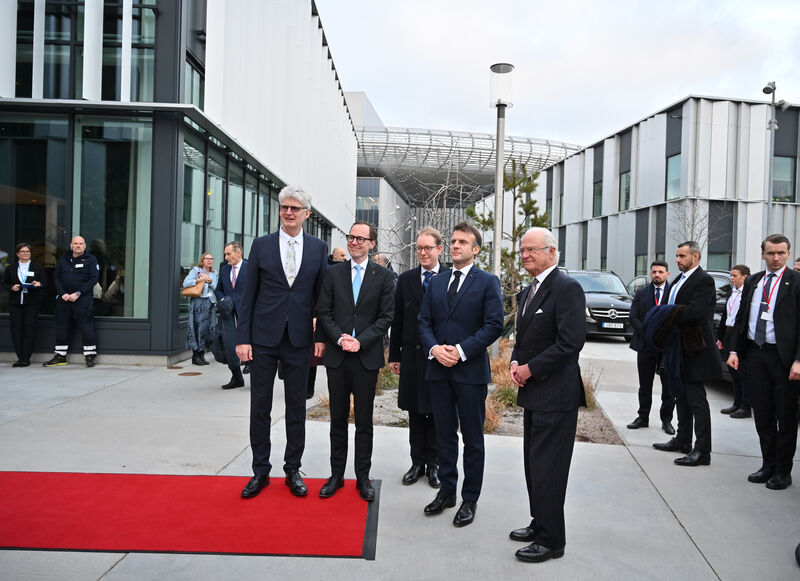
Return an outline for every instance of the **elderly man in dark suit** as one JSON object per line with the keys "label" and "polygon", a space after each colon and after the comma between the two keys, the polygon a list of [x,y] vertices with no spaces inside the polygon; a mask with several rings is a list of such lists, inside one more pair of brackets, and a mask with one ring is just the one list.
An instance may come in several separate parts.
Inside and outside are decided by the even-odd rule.
{"label": "elderly man in dark suit", "polygon": [[330,408],[331,475],[319,491],[322,498],[332,497],[343,486],[348,444],[348,421],[351,393],[353,397],[355,427],[355,455],[354,464],[357,488],[362,498],[368,502],[374,500],[375,493],[369,477],[373,443],[373,406],[378,373],[385,363],[383,340],[393,319],[395,287],[393,273],[370,260],[367,253],[376,245],[377,231],[371,223],[358,221],[353,224],[346,238],[350,260],[330,266],[324,280],[318,303],[318,325],[328,341],[323,362],[327,368]]}
{"label": "elderly man in dark suit", "polygon": [[[669,383],[675,398],[678,418],[678,427],[676,436],[666,443],[654,443],[653,447],[662,451],[681,452],[687,455],[674,460],[675,464],[683,466],[709,465],[711,460],[711,420],[704,382],[719,379],[721,371],[720,360],[714,337],[713,316],[716,300],[716,288],[712,277],[699,266],[701,250],[695,241],[687,241],[679,245],[676,251],[676,262],[682,274],[671,283],[668,304],[680,306],[675,319],[679,332],[672,340],[683,340],[683,363],[680,375],[680,388],[673,382]],[[689,350],[689,343],[686,339],[692,337],[702,339],[696,341],[697,349]],[[692,442],[693,429],[696,436],[694,448]]]}
{"label": "elderly man in dark suit", "polygon": [[782,234],[772,234],[762,242],[762,257],[766,263],[766,269],[751,276],[746,280],[730,343],[729,366],[737,370],[742,359],[747,361],[747,376],[751,389],[752,405],[762,453],[762,467],[747,477],[750,482],[763,483],[772,490],[783,490],[792,484],[791,473],[796,448],[798,397],[800,390],[800,274],[788,268],[786,264],[790,250],[790,240]]}
{"label": "elderly man in dark suit", "polygon": [[[651,283],[636,292],[630,310],[629,321],[633,331],[633,337],[629,347],[637,352],[637,366],[639,381],[638,399],[639,407],[636,420],[627,425],[627,429],[636,429],[649,426],[649,416],[651,409],[654,378],[660,362],[660,353],[645,340],[642,329],[644,318],[651,309],[667,303],[669,288],[667,281],[669,274],[667,262],[656,260],[650,266]],[[661,398],[660,417],[663,430],[670,435],[675,435],[675,430],[671,423],[675,403],[665,376],[660,374],[661,390]]]}
{"label": "elderly man in dark suit", "polygon": [[305,442],[305,395],[311,354],[322,356],[325,346],[322,341],[314,342],[313,321],[316,309],[316,302],[327,267],[327,243],[302,231],[303,222],[310,216],[311,197],[299,187],[286,186],[278,196],[281,225],[280,231],[254,239],[249,257],[247,278],[242,282],[241,302],[237,311],[238,318],[236,351],[240,361],[251,361],[251,402],[250,439],[253,456],[253,476],[241,493],[244,498],[254,497],[269,483],[271,442],[270,431],[274,380],[279,361],[283,370],[286,409],[285,418],[287,442],[284,457],[285,483],[295,496],[306,496],[307,488],[299,473]]}
{"label": "elderly man in dark suit", "polygon": [[243,259],[243,249],[241,243],[237,241],[231,241],[224,248],[225,263],[220,268],[218,283],[215,292],[217,299],[217,309],[219,316],[218,330],[222,336],[228,366],[232,374],[231,379],[228,383],[221,386],[223,390],[244,387],[244,379],[239,359],[236,354],[235,347],[235,340],[237,320],[237,315],[241,302],[241,296],[246,274],[247,260]]}
{"label": "elderly man in dark suit", "polygon": [[563,556],[565,544],[564,503],[577,425],[578,407],[587,405],[578,360],[585,341],[585,296],[580,284],[557,269],[559,255],[556,240],[548,229],[531,227],[522,238],[520,248],[524,269],[533,276],[532,283],[520,293],[520,308],[517,318],[515,345],[511,356],[510,373],[513,381],[519,388],[517,404],[524,408],[523,461],[532,520],[529,525],[511,532],[510,539],[532,543],[515,552],[518,559],[528,562],[540,562]]}
{"label": "elderly man in dark suit", "polygon": [[424,378],[429,382],[440,464],[439,475],[441,486],[439,493],[424,509],[425,515],[435,515],[455,505],[458,476],[458,430],[460,425],[464,446],[464,478],[461,492],[462,502],[453,520],[454,526],[461,527],[473,522],[482,486],[485,457],[483,430],[487,385],[491,378],[487,348],[501,335],[503,324],[503,304],[498,277],[478,269],[473,263],[482,243],[480,232],[470,223],[462,222],[454,227],[450,247],[453,269],[433,277],[424,295],[419,317],[419,332],[423,351],[429,358]]}
{"label": "elderly man in dark suit", "polygon": [[403,485],[414,484],[422,474],[426,474],[430,485],[435,488],[441,487],[438,475],[438,452],[436,447],[435,426],[431,404],[430,386],[424,377],[428,356],[422,349],[418,329],[418,316],[423,296],[432,279],[441,269],[439,258],[443,248],[441,234],[435,228],[427,227],[421,230],[416,239],[416,251],[420,265],[401,274],[397,282],[394,321],[392,325],[389,352],[389,366],[393,373],[399,376],[398,404],[400,408],[409,411],[409,439],[412,465],[402,478]]}

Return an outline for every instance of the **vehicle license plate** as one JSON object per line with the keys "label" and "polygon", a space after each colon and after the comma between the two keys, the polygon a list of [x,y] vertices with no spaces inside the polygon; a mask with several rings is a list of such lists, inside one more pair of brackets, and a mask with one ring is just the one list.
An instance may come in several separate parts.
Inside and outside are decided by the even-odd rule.
{"label": "vehicle license plate", "polygon": [[625,324],[621,323],[611,323],[603,322],[602,325],[603,328],[612,329],[623,329]]}

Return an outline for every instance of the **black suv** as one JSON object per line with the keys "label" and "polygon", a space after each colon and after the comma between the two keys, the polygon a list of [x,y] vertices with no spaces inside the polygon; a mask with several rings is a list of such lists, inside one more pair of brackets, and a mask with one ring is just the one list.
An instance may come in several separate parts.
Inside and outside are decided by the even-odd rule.
{"label": "black suv", "polygon": [[565,272],[579,282],[584,291],[586,299],[586,315],[587,337],[604,335],[621,336],[630,341],[633,331],[629,323],[629,312],[631,307],[632,299],[621,279],[613,271],[602,271],[581,270]]}

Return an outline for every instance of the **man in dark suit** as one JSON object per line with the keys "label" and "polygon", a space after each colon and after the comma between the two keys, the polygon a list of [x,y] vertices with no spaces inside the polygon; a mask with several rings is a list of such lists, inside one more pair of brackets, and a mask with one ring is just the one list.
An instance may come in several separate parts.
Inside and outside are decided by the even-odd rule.
{"label": "man in dark suit", "polygon": [[586,405],[584,388],[578,361],[585,339],[585,295],[580,284],[557,269],[559,254],[556,241],[550,230],[532,227],[522,238],[520,249],[523,265],[534,280],[520,293],[520,309],[517,317],[515,345],[511,357],[510,372],[512,379],[519,388],[517,404],[524,408],[523,461],[532,519],[530,525],[510,532],[510,539],[532,543],[515,552],[518,559],[529,562],[539,562],[563,556],[565,543],[564,503],[577,425],[578,407]]}
{"label": "man in dark suit", "polygon": [[424,293],[432,279],[442,268],[438,260],[443,248],[442,237],[438,230],[427,226],[421,230],[416,240],[416,251],[420,265],[401,274],[398,279],[395,302],[395,315],[391,330],[389,353],[389,366],[393,373],[399,376],[398,403],[400,408],[409,411],[409,439],[412,465],[402,478],[403,484],[408,485],[415,483],[421,475],[426,474],[430,485],[435,488],[441,487],[438,475],[438,452],[436,446],[435,426],[431,404],[430,386],[424,378],[428,356],[422,349],[418,329],[418,316]]}
{"label": "man in dark suit", "polygon": [[[683,345],[683,363],[679,385],[671,381],[670,387],[675,398],[678,418],[678,427],[676,436],[666,443],[654,443],[653,447],[662,451],[681,452],[687,455],[674,460],[675,464],[683,466],[709,465],[711,458],[711,420],[704,382],[719,379],[721,367],[713,332],[713,315],[716,302],[716,288],[712,277],[699,266],[701,251],[696,242],[688,241],[679,245],[676,252],[676,263],[683,274],[671,283],[668,304],[681,306],[675,320]],[[699,338],[696,349],[687,350],[689,337]],[[693,427],[697,439],[692,447]],[[677,335],[672,340],[680,340]]]}
{"label": "man in dark suit", "polygon": [[[726,307],[717,331],[717,346],[724,362],[728,360],[731,339],[738,311],[741,306],[742,292],[745,280],[751,273],[749,266],[739,264],[732,267],[730,272],[732,289],[726,300]],[[728,367],[729,373],[733,386],[734,400],[731,406],[721,409],[721,413],[735,419],[749,418],[752,414],[751,407],[750,388],[744,370],[738,370]]]}
{"label": "man in dark suit", "polygon": [[253,455],[253,476],[241,493],[244,498],[251,498],[269,483],[271,442],[270,431],[274,380],[279,361],[283,370],[286,409],[285,420],[287,442],[284,457],[285,482],[295,496],[306,496],[307,488],[299,474],[305,442],[305,395],[311,354],[322,356],[325,346],[322,341],[314,342],[313,320],[316,308],[316,301],[327,266],[327,243],[302,231],[303,222],[310,216],[311,197],[300,188],[286,186],[279,195],[281,227],[279,231],[254,240],[249,257],[247,276],[241,284],[241,300],[237,308],[238,319],[236,352],[241,361],[251,361],[251,403],[250,438]]}
{"label": "man in dark suit", "polygon": [[363,500],[372,501],[376,496],[369,477],[373,442],[373,406],[378,373],[385,363],[383,341],[393,318],[395,289],[394,278],[389,270],[369,260],[368,253],[376,244],[377,232],[374,226],[367,222],[354,222],[346,239],[351,259],[331,266],[327,271],[319,298],[317,323],[328,341],[323,361],[327,369],[330,409],[331,475],[320,490],[320,496],[326,498],[334,495],[339,488],[343,487],[348,445],[348,421],[351,393],[353,397],[355,427],[355,453],[354,464],[357,488]]}
{"label": "man in dark suit", "polygon": [[218,283],[215,292],[217,299],[217,310],[219,314],[218,332],[222,335],[227,363],[232,375],[231,380],[220,387],[224,390],[236,388],[244,386],[244,379],[239,358],[236,354],[235,347],[236,343],[235,339],[237,322],[237,315],[241,301],[243,284],[246,279],[246,269],[248,261],[243,259],[243,249],[240,241],[231,241],[224,248],[225,263],[220,267]]}
{"label": "man in dark suit", "polygon": [[477,268],[473,263],[482,243],[480,232],[471,223],[463,222],[454,227],[450,247],[453,269],[433,277],[424,296],[418,320],[422,350],[428,357],[425,379],[429,382],[440,464],[439,475],[441,486],[439,493],[424,509],[426,515],[438,514],[445,508],[454,507],[458,480],[458,430],[460,425],[464,446],[464,479],[461,492],[462,502],[453,520],[454,526],[461,527],[473,522],[482,485],[485,455],[483,433],[487,385],[491,378],[487,348],[500,336],[503,326],[503,310],[499,278]]}
{"label": "man in dark suit", "polygon": [[786,489],[792,483],[791,474],[796,447],[798,398],[800,390],[800,275],[786,266],[790,250],[790,240],[782,234],[774,234],[767,237],[761,246],[767,269],[751,276],[746,280],[731,340],[728,365],[735,369],[746,359],[747,375],[751,389],[753,413],[762,453],[762,467],[747,477],[750,482],[765,483],[768,488],[775,490]]}
{"label": "man in dark suit", "polygon": [[[639,406],[637,418],[626,426],[629,430],[648,426],[651,407],[654,378],[660,363],[660,352],[646,342],[642,329],[643,320],[648,312],[653,308],[667,303],[669,288],[667,281],[669,274],[667,262],[656,260],[650,266],[651,283],[640,289],[635,294],[630,311],[629,321],[634,333],[629,347],[637,352],[637,366],[639,381],[639,388],[638,392]],[[671,423],[675,402],[665,377],[660,374],[661,390],[661,399],[660,416],[663,430],[670,435],[675,435],[675,430]]]}

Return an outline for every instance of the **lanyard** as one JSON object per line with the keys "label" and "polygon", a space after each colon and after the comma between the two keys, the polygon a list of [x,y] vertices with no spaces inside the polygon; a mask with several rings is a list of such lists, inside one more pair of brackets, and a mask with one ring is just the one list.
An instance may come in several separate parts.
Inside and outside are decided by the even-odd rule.
{"label": "lanyard", "polygon": [[784,266],[780,274],[777,278],[772,285],[770,289],[769,296],[765,295],[764,284],[765,281],[762,277],[762,295],[767,306],[768,311],[774,293],[786,269],[786,266]]}
{"label": "lanyard", "polygon": [[664,294],[663,289],[657,287],[655,292],[654,301],[656,306],[660,306],[660,303],[663,299]]}
{"label": "lanyard", "polygon": [[[738,311],[738,304],[741,300],[741,292],[735,292],[731,294],[728,300],[728,315],[730,319],[734,314],[734,310]],[[736,306],[736,309],[733,307]]]}

